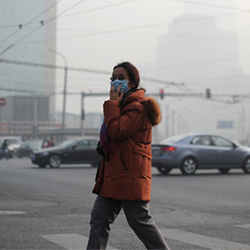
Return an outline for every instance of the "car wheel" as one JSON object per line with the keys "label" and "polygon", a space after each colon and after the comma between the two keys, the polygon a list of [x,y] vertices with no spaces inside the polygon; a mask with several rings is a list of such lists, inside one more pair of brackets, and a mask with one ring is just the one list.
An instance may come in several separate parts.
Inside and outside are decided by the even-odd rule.
{"label": "car wheel", "polygon": [[46,164],[38,164],[38,167],[41,168],[46,168]]}
{"label": "car wheel", "polygon": [[54,155],[50,156],[49,160],[49,164],[51,168],[59,168],[61,164],[61,160],[59,156],[57,155]]}
{"label": "car wheel", "polygon": [[163,175],[168,175],[172,169],[172,168],[158,167],[157,166],[158,171]]}
{"label": "car wheel", "polygon": [[228,174],[230,170],[230,168],[220,168],[218,169],[221,174]]}
{"label": "car wheel", "polygon": [[180,169],[183,175],[191,175],[195,174],[196,171],[198,167],[198,164],[196,160],[192,157],[188,157],[184,159],[181,165]]}
{"label": "car wheel", "polygon": [[242,170],[245,172],[243,173],[249,174],[250,172],[250,157],[247,157],[244,162],[242,168]]}

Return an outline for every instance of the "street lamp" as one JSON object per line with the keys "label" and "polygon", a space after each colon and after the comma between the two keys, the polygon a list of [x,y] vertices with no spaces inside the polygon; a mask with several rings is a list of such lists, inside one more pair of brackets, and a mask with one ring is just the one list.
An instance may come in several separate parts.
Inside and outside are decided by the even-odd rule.
{"label": "street lamp", "polygon": [[49,48],[48,50],[62,57],[64,61],[64,82],[63,99],[63,103],[62,120],[62,126],[63,134],[62,139],[64,140],[65,129],[66,115],[66,109],[67,93],[67,86],[68,70],[68,64],[65,56],[61,53],[53,49],[51,49]]}

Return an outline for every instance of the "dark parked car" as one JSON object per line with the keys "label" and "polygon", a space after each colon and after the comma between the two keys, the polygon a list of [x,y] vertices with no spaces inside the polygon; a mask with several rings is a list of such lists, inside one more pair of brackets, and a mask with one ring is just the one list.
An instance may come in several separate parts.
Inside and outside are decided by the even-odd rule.
{"label": "dark parked car", "polygon": [[157,168],[160,173],[166,175],[174,168],[179,168],[184,175],[190,175],[195,173],[197,169],[218,169],[220,173],[227,174],[232,168],[241,169],[246,173],[250,173],[250,148],[240,145],[239,143],[233,142],[221,136],[205,134],[191,134],[187,135],[183,135],[170,137],[158,144],[152,144],[152,165]]}
{"label": "dark parked car", "polygon": [[90,164],[94,167],[98,166],[100,159],[100,157],[96,151],[98,140],[91,138],[80,138],[78,139],[65,141],[57,146],[39,150],[39,151],[35,152],[31,155],[31,159],[32,163],[37,165],[41,168],[45,168],[48,164],[52,168],[59,168],[63,164]]}

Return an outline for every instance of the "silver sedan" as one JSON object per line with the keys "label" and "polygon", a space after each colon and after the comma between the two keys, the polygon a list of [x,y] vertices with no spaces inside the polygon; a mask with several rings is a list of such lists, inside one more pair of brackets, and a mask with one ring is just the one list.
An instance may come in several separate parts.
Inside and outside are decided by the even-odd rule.
{"label": "silver sedan", "polygon": [[238,169],[242,169],[246,174],[250,174],[250,149],[230,140],[218,135],[200,134],[190,134],[186,135],[181,135],[167,138],[159,144],[152,144],[152,165],[157,168],[160,173],[166,175],[174,168],[179,168],[184,175],[191,175],[195,173],[197,169],[218,169],[221,174],[226,174],[233,168]]}

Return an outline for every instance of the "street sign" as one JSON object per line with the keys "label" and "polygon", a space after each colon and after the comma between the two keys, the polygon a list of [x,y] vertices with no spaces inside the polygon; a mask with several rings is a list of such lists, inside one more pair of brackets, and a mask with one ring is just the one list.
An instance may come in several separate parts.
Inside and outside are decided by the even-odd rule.
{"label": "street sign", "polygon": [[4,98],[0,98],[0,106],[2,106],[6,105],[6,99]]}

